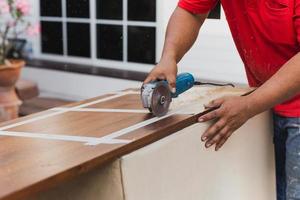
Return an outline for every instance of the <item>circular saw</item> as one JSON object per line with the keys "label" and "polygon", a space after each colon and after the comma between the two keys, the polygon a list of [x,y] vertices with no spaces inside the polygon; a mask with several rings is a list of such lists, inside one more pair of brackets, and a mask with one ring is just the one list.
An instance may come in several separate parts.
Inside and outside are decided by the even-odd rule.
{"label": "circular saw", "polygon": [[188,90],[194,86],[195,80],[193,76],[189,73],[182,73],[177,76],[176,81],[176,91],[175,93],[171,93],[168,82],[165,80],[151,82],[143,85],[141,89],[141,98],[144,109],[145,108],[149,109],[150,112],[155,116],[159,117],[164,116],[168,112],[172,98],[177,98],[179,95]]}

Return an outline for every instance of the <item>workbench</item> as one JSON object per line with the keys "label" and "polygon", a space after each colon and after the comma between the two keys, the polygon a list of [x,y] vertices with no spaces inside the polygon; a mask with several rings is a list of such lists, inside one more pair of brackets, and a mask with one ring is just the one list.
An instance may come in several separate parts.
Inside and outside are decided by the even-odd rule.
{"label": "workbench", "polygon": [[184,199],[193,200],[271,200],[275,199],[275,183],[274,160],[272,137],[272,124],[270,112],[266,112],[257,116],[250,120],[236,132],[220,151],[206,150],[200,138],[211,122],[205,123],[197,123],[197,117],[204,111],[203,104],[215,98],[226,95],[240,95],[250,90],[246,88],[233,89],[229,87],[195,87],[173,101],[170,111],[166,116],[160,118],[154,117],[142,107],[139,95],[139,90],[135,89],[112,93],[99,97],[53,109],[6,123],[0,125],[0,200],[11,199],[17,199],[48,200],[52,199],[125,200],[180,200]]}

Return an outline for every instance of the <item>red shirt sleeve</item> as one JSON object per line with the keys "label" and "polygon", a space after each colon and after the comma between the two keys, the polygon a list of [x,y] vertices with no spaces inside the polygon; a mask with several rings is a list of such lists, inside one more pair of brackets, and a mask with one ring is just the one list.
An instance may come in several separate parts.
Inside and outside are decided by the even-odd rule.
{"label": "red shirt sleeve", "polygon": [[300,0],[296,0],[295,2],[294,15],[294,25],[297,37],[298,44],[300,44]]}
{"label": "red shirt sleeve", "polygon": [[179,0],[178,6],[194,14],[202,14],[207,13],[215,7],[219,0]]}

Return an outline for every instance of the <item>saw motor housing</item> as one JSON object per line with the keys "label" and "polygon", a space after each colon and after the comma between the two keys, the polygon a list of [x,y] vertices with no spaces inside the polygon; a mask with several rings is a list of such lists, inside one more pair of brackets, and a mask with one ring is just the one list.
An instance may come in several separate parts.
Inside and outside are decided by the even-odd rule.
{"label": "saw motor housing", "polygon": [[177,98],[179,95],[188,90],[194,86],[195,80],[192,74],[188,73],[182,73],[177,76],[176,81],[176,91],[177,92],[173,93],[170,91],[168,82],[166,80],[154,81],[143,85],[141,89],[141,97],[142,103],[144,108],[148,108],[150,112],[154,115],[158,117],[163,116],[168,112],[170,104],[172,100],[172,98]]}

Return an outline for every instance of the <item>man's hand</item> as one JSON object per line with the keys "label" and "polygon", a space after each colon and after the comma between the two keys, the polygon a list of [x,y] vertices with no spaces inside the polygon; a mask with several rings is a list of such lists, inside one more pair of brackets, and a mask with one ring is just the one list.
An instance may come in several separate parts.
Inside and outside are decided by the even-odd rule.
{"label": "man's hand", "polygon": [[207,108],[219,108],[203,116],[198,119],[199,122],[204,122],[212,120],[216,120],[216,122],[208,128],[202,136],[201,140],[205,143],[206,149],[216,144],[215,149],[217,151],[222,147],[229,137],[249,119],[253,116],[250,111],[250,105],[249,101],[247,97],[224,97],[212,101],[207,105],[204,106]]}
{"label": "man's hand", "polygon": [[176,83],[177,69],[177,65],[175,60],[169,59],[165,59],[167,60],[162,59],[158,65],[153,69],[145,80],[144,83],[147,83],[152,81],[161,80],[167,80],[169,84],[170,90],[171,92],[175,93],[176,91]]}

